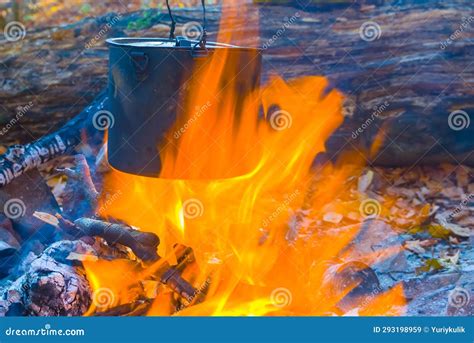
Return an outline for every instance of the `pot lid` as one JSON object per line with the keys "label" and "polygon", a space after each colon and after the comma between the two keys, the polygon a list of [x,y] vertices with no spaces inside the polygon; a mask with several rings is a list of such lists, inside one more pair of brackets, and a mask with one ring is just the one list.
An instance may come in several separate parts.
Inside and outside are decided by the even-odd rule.
{"label": "pot lid", "polygon": [[[201,48],[199,46],[195,46],[200,42],[197,40],[191,40],[184,37],[179,36],[175,39],[159,38],[147,38],[143,37],[139,38],[134,37],[132,38],[127,37],[121,38],[115,38],[107,39],[106,41],[109,45],[114,46],[129,47],[152,48],[169,48],[173,49],[178,48],[190,49],[194,47],[197,49]],[[221,48],[233,48],[244,49],[259,50],[254,48],[249,48],[233,45],[215,42],[206,42],[206,48],[210,49]]]}

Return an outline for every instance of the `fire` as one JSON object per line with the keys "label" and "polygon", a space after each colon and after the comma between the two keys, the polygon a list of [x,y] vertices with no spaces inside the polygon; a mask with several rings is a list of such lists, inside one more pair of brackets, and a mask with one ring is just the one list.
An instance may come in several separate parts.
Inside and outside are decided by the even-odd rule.
{"label": "fire", "polygon": [[[170,305],[175,296],[160,287],[147,315],[316,315],[339,314],[338,304],[358,283],[352,283],[342,289],[334,285],[331,271],[349,261],[351,255],[345,249],[359,231],[361,223],[326,231],[310,229],[305,221],[324,210],[324,206],[347,188],[345,180],[361,171],[362,164],[334,166],[329,164],[316,172],[311,169],[315,156],[324,151],[324,143],[342,122],[342,94],[330,88],[326,78],[315,76],[303,77],[286,82],[275,75],[267,84],[242,101],[238,96],[237,87],[223,71],[228,69],[229,61],[224,50],[213,55],[210,65],[197,69],[198,80],[205,80],[205,84],[194,83],[184,103],[185,110],[159,149],[163,167],[159,178],[147,178],[114,171],[105,179],[104,193],[122,192],[106,210],[107,215],[146,231],[155,232],[161,239],[158,254],[165,257],[151,266],[118,266],[116,262],[86,262],[85,267],[94,289],[111,289],[117,304],[130,301],[139,281],[150,280],[162,263],[176,264],[175,245],[179,244],[193,248],[195,261],[181,276],[191,282],[198,292],[195,297],[177,308]],[[359,313],[370,315],[401,314],[404,305],[403,288],[396,287],[387,292],[374,295],[359,305]],[[234,25],[244,14],[224,13],[219,41],[230,42],[231,38],[226,25]],[[241,118],[234,118],[237,105],[245,109]],[[229,84],[221,90],[224,79]],[[260,105],[264,115],[258,116]],[[369,256],[365,262],[373,262]]]}

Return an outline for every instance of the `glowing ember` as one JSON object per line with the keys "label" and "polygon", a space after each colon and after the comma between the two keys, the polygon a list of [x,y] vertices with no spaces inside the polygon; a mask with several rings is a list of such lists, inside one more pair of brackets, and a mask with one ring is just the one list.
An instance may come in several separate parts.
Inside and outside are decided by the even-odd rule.
{"label": "glowing ember", "polygon": [[[243,103],[236,104],[238,88],[220,72],[228,60],[224,52],[214,54],[211,65],[196,72],[206,81],[206,86],[194,85],[185,103],[185,113],[171,130],[164,145],[158,147],[163,164],[161,178],[146,178],[113,171],[106,180],[104,192],[111,194],[121,192],[110,206],[104,207],[106,214],[146,231],[156,232],[160,238],[159,255],[167,257],[148,267],[112,262],[84,262],[94,291],[110,290],[114,298],[107,308],[134,300],[134,290],[149,282],[161,263],[175,264],[174,245],[178,243],[192,248],[196,261],[181,275],[197,289],[196,295],[187,303],[173,307],[175,295],[159,286],[148,315],[317,315],[342,314],[338,306],[340,300],[361,282],[349,282],[343,287],[335,287],[331,272],[355,256],[348,245],[359,232],[361,223],[328,230],[317,230],[307,222],[326,211],[325,206],[348,188],[345,182],[352,174],[358,176],[362,169],[359,161],[339,167],[328,165],[315,172],[311,168],[315,156],[324,150],[324,143],[343,120],[341,113],[342,96],[337,90],[328,90],[328,81],[322,77],[304,77],[286,82],[276,76]],[[357,304],[357,313],[363,315],[401,315],[405,304],[402,286],[373,294]],[[234,25],[243,15],[232,17],[233,13],[224,13],[218,41],[231,42],[226,25]],[[355,200],[336,211],[345,215],[359,211],[360,202]],[[242,118],[234,118],[235,105],[246,109]],[[224,91],[217,91],[224,77],[229,82]],[[377,258],[366,255],[362,262],[370,265]],[[327,220],[336,223],[340,218],[336,215],[326,215]],[[260,104],[263,108],[264,117],[257,116]],[[190,120],[197,112],[202,111],[196,120]],[[183,132],[178,138],[172,136],[176,131]],[[185,130],[179,131],[184,123],[188,123]],[[388,248],[384,255],[395,253]],[[229,177],[216,179],[216,175]]]}

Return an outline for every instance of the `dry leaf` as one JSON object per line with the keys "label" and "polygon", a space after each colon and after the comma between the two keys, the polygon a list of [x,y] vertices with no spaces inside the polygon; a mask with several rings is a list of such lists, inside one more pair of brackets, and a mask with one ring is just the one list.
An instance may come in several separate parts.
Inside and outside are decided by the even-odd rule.
{"label": "dry leaf", "polygon": [[450,223],[444,223],[443,226],[447,229],[449,230],[456,235],[462,237],[470,237],[472,234],[470,229],[469,228],[460,226],[456,224]]}
{"label": "dry leaf", "polygon": [[426,260],[423,266],[416,268],[416,273],[419,274],[423,272],[429,272],[438,271],[443,269],[443,265],[437,259],[433,258]]}
{"label": "dry leaf", "polygon": [[435,216],[435,218],[445,229],[458,236],[467,238],[471,236],[472,234],[470,229],[466,227],[463,227],[459,225],[453,223],[449,223],[439,214]]}

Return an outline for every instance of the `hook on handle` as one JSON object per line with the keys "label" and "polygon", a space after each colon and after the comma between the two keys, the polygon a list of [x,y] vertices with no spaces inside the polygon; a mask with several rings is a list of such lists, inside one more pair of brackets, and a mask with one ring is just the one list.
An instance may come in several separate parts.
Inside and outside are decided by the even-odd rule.
{"label": "hook on handle", "polygon": [[[202,7],[203,11],[203,30],[200,38],[198,43],[193,47],[193,49],[197,47],[198,45],[203,49],[205,49],[207,40],[207,28],[206,30],[207,24],[206,11],[205,0],[201,0]],[[176,22],[172,13],[171,8],[169,4],[169,0],[166,0],[166,3],[168,11],[169,16],[171,20],[171,24],[169,38],[171,39],[175,39],[175,34]]]}
{"label": "hook on handle", "polygon": [[169,16],[171,20],[171,25],[170,30],[169,39],[175,39],[175,32],[176,22],[172,14],[171,8],[169,4],[169,0],[166,0],[166,3],[168,11]]}

